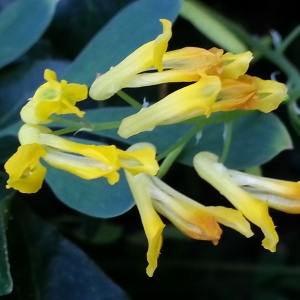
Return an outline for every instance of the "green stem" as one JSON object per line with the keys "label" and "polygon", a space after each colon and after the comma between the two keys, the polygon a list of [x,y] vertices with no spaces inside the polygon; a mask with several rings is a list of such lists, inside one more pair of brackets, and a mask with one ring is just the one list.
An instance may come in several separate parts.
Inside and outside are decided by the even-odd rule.
{"label": "green stem", "polygon": [[78,122],[69,120],[55,116],[50,116],[49,119],[54,122],[61,124],[65,126],[77,128],[79,128],[83,126],[79,123],[82,121]]}
{"label": "green stem", "polygon": [[93,123],[85,122],[79,121],[81,122],[76,122],[57,117],[51,116],[51,120],[57,123],[59,123],[68,127],[53,131],[53,134],[58,135],[60,135],[73,132],[82,130],[83,131],[93,132],[98,131],[110,129],[114,129],[118,128],[121,122],[122,121],[116,121],[104,123]]}
{"label": "green stem", "polygon": [[276,52],[281,53],[283,53],[288,47],[295,39],[300,33],[300,24],[293,29],[283,41],[280,46],[276,48]]}
{"label": "green stem", "polygon": [[166,157],[167,155],[183,145],[184,145],[196,134],[202,129],[203,125],[204,124],[198,124],[185,135],[178,140],[174,145],[170,147],[166,150],[157,156],[157,159],[158,161]]}
{"label": "green stem", "polygon": [[179,155],[183,149],[185,145],[186,144],[182,144],[167,155],[164,160],[160,167],[159,171],[156,176],[159,178],[162,178],[168,171]]}
{"label": "green stem", "polygon": [[123,91],[121,90],[119,90],[116,94],[129,104],[133,107],[138,108],[136,109],[141,109],[143,107],[140,103],[130,96]]}
{"label": "green stem", "polygon": [[223,151],[219,161],[222,163],[224,163],[226,160],[228,156],[231,143],[232,136],[232,132],[233,122],[227,122],[225,123],[224,124],[224,142]]}

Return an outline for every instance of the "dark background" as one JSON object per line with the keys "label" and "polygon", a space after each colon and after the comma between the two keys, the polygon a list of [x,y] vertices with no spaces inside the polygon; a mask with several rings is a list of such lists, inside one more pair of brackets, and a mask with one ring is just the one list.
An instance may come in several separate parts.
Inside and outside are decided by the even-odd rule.
{"label": "dark background", "polygon": [[[134,299],[226,299],[298,299],[300,295],[300,243],[299,239],[300,229],[300,218],[296,215],[288,215],[272,210],[270,212],[276,225],[280,240],[276,253],[271,253],[261,247],[262,233],[254,227],[255,236],[249,240],[230,229],[225,228],[222,238],[217,246],[207,242],[190,240],[177,231],[165,220],[168,227],[164,235],[164,243],[158,266],[153,278],[148,278],[145,274],[147,245],[139,215],[136,208],[121,216],[107,220],[101,220],[85,216],[70,209],[59,202],[45,184],[40,192],[34,196],[18,195],[29,204],[40,217],[58,227],[60,231],[82,249],[119,285]],[[59,3],[55,18],[38,46],[52,53],[54,57],[71,60],[79,53],[90,39],[114,14],[131,1],[121,0],[105,1],[63,0]],[[295,1],[220,1],[202,1],[220,13],[243,26],[250,34],[262,36],[269,33],[271,29],[276,30],[284,37],[299,24],[299,11]],[[204,204],[217,203],[228,203],[220,195],[207,184],[201,181],[194,170],[175,164],[164,180],[180,191]],[[284,152],[270,162],[263,166],[264,174],[270,177],[296,180],[300,179],[299,137],[292,131],[284,106],[275,113],[283,120],[294,138],[295,149]],[[186,46],[197,46],[207,48],[216,46],[197,31],[191,24],[179,17],[174,26],[170,49],[174,49]],[[265,79],[269,78],[271,73],[277,69],[266,61],[260,61],[250,68],[250,72]],[[296,66],[300,65],[299,52],[300,38],[293,42],[286,54]],[[38,47],[31,50],[38,55],[43,56]]]}

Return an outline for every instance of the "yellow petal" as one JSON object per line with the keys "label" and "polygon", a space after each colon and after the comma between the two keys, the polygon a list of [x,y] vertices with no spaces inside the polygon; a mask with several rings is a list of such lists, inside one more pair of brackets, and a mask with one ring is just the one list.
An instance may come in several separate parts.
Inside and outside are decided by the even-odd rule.
{"label": "yellow petal", "polygon": [[191,70],[166,70],[168,71],[159,72],[145,73],[133,76],[131,81],[129,82],[128,83],[127,87],[132,87],[130,88],[148,86],[171,82],[194,82],[199,80],[200,79],[200,75],[196,72]]}
{"label": "yellow petal", "polygon": [[[86,180],[97,179],[95,178],[106,177],[110,184],[115,184],[119,179],[119,175],[117,172],[118,168],[112,164],[111,165],[107,163],[107,158],[105,158],[106,162],[88,157],[84,157],[67,153],[60,152],[46,147],[47,151],[47,155],[43,159],[50,165],[54,167],[68,172]],[[99,154],[102,156],[102,153]]]}
{"label": "yellow petal", "polygon": [[172,34],[171,28],[172,24],[169,20],[164,19],[160,19],[161,24],[162,22],[163,28],[163,33],[158,36],[155,40],[154,42],[153,61],[153,65],[160,73],[163,69],[162,60],[163,60],[163,56],[167,50],[168,42],[171,38]]}
{"label": "yellow petal", "polygon": [[[219,223],[234,229],[247,237],[253,236],[253,232],[251,231],[249,222],[246,220],[240,212],[234,209],[223,207],[205,206],[191,199],[175,190],[156,177],[151,177],[152,180],[155,186],[151,188],[151,194],[154,201],[155,205],[160,205],[156,199],[160,198],[162,208],[160,208],[160,212],[168,218],[169,215],[173,215],[173,218],[177,216],[180,221],[176,222],[182,224],[178,228],[190,237],[197,236],[202,227],[201,223],[202,221],[201,214],[207,217],[210,216],[210,222],[212,217]],[[188,227],[194,228],[195,232],[188,234]],[[189,217],[183,217],[185,216],[191,215],[191,222]],[[193,218],[198,215],[199,213],[199,218]],[[213,239],[217,240],[216,235]],[[157,193],[157,189],[161,190]],[[155,189],[157,195],[155,197]],[[165,210],[165,212],[161,212],[161,210]],[[187,225],[184,226],[184,221]],[[186,227],[185,231],[183,227]],[[207,229],[206,232],[210,232]],[[199,236],[201,237],[201,231]],[[173,208],[177,207],[177,209]],[[207,238],[208,234],[206,234]]]}
{"label": "yellow petal", "polygon": [[[191,70],[201,70],[207,72],[211,75],[215,74],[211,71],[217,68],[221,68],[222,63],[221,58],[223,53],[222,49],[213,48],[208,50],[202,48],[190,47],[186,47],[176,50],[170,51],[165,53],[163,57],[163,67],[166,69]],[[215,75],[219,75],[217,72]]]}
{"label": "yellow petal", "polygon": [[100,146],[92,145],[82,144],[71,141],[55,135],[51,134],[51,130],[46,127],[37,125],[24,124],[19,131],[19,139],[21,144],[36,143],[43,145],[47,152],[47,155],[43,158],[46,162],[54,167],[64,170],[82,178],[89,180],[101,177],[106,177],[111,185],[115,183],[119,180],[119,175],[117,172],[121,166],[119,161],[117,149],[114,145],[108,146],[98,145]]}
{"label": "yellow petal", "polygon": [[245,74],[249,67],[250,62],[253,58],[252,52],[248,51],[243,53],[238,54],[234,54],[229,52],[225,53],[222,57],[223,67],[222,72],[219,76],[223,79],[225,78],[236,79],[240,76]]}
{"label": "yellow petal", "polygon": [[141,217],[142,222],[148,242],[148,249],[147,256],[148,266],[146,270],[148,276],[152,277],[154,272],[157,267],[157,262],[160,251],[162,244],[162,232],[165,226],[156,212],[153,206],[148,186],[148,182],[147,178],[145,174],[139,174],[135,176],[131,175],[127,170],[125,173],[127,180],[135,201]]}
{"label": "yellow petal", "polygon": [[45,69],[44,74],[44,79],[47,81],[56,81],[57,79],[56,73],[52,70],[48,69]]}
{"label": "yellow petal", "polygon": [[156,154],[156,150],[150,147],[145,147],[145,148],[134,150],[132,148],[126,151],[120,150],[118,148],[118,158],[119,156],[121,166],[128,171],[133,175],[136,175],[140,173],[143,173],[151,175],[156,175],[159,169],[159,165],[155,158]]}
{"label": "yellow petal", "polygon": [[38,124],[45,124],[50,123],[49,117],[53,114],[75,114],[80,117],[84,116],[84,112],[79,110],[76,106],[76,102],[81,101],[87,98],[87,86],[78,84],[68,84],[67,81],[63,80],[59,83],[56,79],[56,74],[53,70],[46,69],[43,77],[48,81],[39,87],[32,98],[30,98],[28,103],[23,107],[20,113],[22,119],[25,123]]}
{"label": "yellow petal", "polygon": [[29,144],[20,146],[15,154],[5,163],[4,167],[9,176],[7,183],[6,188],[13,188],[23,193],[34,193],[38,191],[41,187],[46,173],[46,169],[39,161],[40,157],[45,156],[46,152],[41,145],[37,144]]}
{"label": "yellow petal", "polygon": [[253,175],[237,171],[231,170],[229,172],[233,180],[240,186],[259,199],[266,201],[268,206],[287,213],[297,214],[300,213],[300,182],[294,182],[275,179],[258,176]]}
{"label": "yellow petal", "polygon": [[105,100],[109,98],[118,91],[127,86],[134,76],[154,66],[161,71],[162,57],[167,48],[168,42],[171,36],[171,22],[167,20],[161,20],[163,27],[163,33],[154,40],[143,45],[128,56],[121,62],[102,75],[98,76],[91,86],[89,93],[90,97],[95,100]]}
{"label": "yellow petal", "polygon": [[255,77],[254,78],[256,87],[259,98],[256,108],[257,109],[265,113],[275,110],[286,97],[287,95],[287,89],[286,85],[282,84],[282,83],[270,80],[265,80]]}
{"label": "yellow petal", "polygon": [[196,155],[194,159],[194,165],[197,172],[201,177],[212,185],[234,205],[245,217],[256,225],[260,227],[266,237],[262,242],[263,247],[273,252],[276,251],[276,246],[278,242],[278,236],[275,230],[275,227],[271,218],[268,213],[268,207],[266,203],[259,200],[239,187],[230,176],[228,170],[222,164],[217,162],[218,157],[211,153],[207,152],[201,152]]}
{"label": "yellow petal", "polygon": [[151,130],[159,125],[170,124],[183,121],[196,116],[201,115],[205,112],[205,113],[209,114],[212,106],[221,88],[221,83],[219,77],[215,76],[204,76],[197,82],[170,94],[161,100],[147,108],[142,110],[137,113],[122,120],[118,133],[121,137],[126,138],[144,131]]}
{"label": "yellow petal", "polygon": [[192,200],[185,197],[171,188],[160,180],[158,178],[152,177],[148,184],[153,205],[158,212],[167,218],[181,231],[186,235],[194,239],[211,241],[216,245],[221,237],[222,231],[213,215],[208,212],[204,206],[198,205]]}

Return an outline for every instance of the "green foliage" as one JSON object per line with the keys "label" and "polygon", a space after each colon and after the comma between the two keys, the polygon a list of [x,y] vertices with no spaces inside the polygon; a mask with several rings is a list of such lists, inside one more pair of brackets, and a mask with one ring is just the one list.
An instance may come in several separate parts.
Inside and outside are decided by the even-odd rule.
{"label": "green foliage", "polygon": [[[72,243],[61,236],[56,229],[42,221],[30,210],[26,204],[15,198],[9,200],[9,208],[6,208],[6,214],[10,214],[10,218],[7,222],[7,233],[1,231],[1,239],[7,238],[11,274],[14,281],[14,288],[12,294],[6,299],[54,299],[58,298],[69,299],[92,299],[115,300],[128,299],[127,295],[108,278],[83,252]],[[10,281],[10,287],[5,289],[4,281],[1,280],[1,290],[2,294],[11,292],[12,286]],[[5,258],[1,255],[1,264],[5,263]]]}
{"label": "green foliage", "polygon": [[[94,81],[96,74],[105,72],[118,63],[134,50],[143,44],[155,38],[161,31],[161,24],[157,21],[163,17],[172,21],[177,17],[182,0],[171,1],[169,0],[142,0],[134,2],[126,7],[109,22],[91,41],[74,61],[63,77],[71,81],[84,83],[89,85]],[[138,29],[143,27],[143,31]]]}
{"label": "green foliage", "polygon": [[[104,102],[84,101],[78,104],[86,113],[83,121],[70,116],[49,124],[50,128],[76,134],[73,140],[95,145],[114,144],[123,150],[135,143],[147,141],[155,145],[165,178],[170,185],[192,197],[210,200],[209,205],[217,205],[219,195],[213,194],[193,174],[193,156],[200,151],[210,151],[219,155],[227,167],[242,170],[259,167],[264,171],[264,164],[271,163],[276,156],[296,147],[269,177],[285,177],[299,180],[299,110],[296,102],[300,95],[299,82],[299,69],[284,55],[300,32],[298,25],[279,45],[272,46],[270,37],[255,38],[243,26],[196,0],[114,0],[110,1],[80,0],[13,0],[0,11],[0,161],[2,166],[18,147],[17,133],[23,123],[19,116],[20,109],[43,82],[43,73],[45,68],[54,69],[60,79],[90,85],[98,73],[104,73],[117,64],[138,47],[156,37],[161,31],[160,18],[166,18],[175,23],[170,49],[188,39],[189,46],[202,39],[199,31],[213,43],[235,53],[250,50],[255,54],[253,70],[266,70],[258,64],[265,60],[280,70],[286,77],[289,95],[278,112],[265,114],[251,111],[238,111],[214,113],[209,118],[199,117],[177,124],[161,126],[124,140],[117,133],[117,124],[124,118],[138,112],[137,108],[126,106],[118,96]],[[166,246],[160,259],[161,268],[150,283],[144,274],[146,244],[147,240],[141,231],[142,225],[134,207],[134,201],[122,170],[119,182],[112,186],[103,178],[85,180],[47,165],[46,185],[35,195],[22,195],[11,189],[5,189],[7,174],[0,170],[0,295],[5,299],[58,299],[119,300],[128,299],[128,295],[105,275],[101,267],[135,299],[153,299],[159,295],[164,298],[181,299],[186,298],[239,299],[245,296],[242,290],[249,291],[249,299],[290,299],[299,294],[299,269],[293,266],[299,264],[298,219],[279,215],[271,211],[282,238],[277,254],[261,254],[258,238],[253,243],[229,231],[217,248],[207,243],[195,243],[168,225],[164,233]],[[138,91],[134,89],[127,90],[138,108],[145,94],[153,103],[165,94],[164,88],[149,87]],[[179,30],[182,21],[194,25],[197,35],[193,36],[191,31]],[[35,215],[40,214],[46,221]]]}
{"label": "green foliage", "polygon": [[0,53],[0,68],[12,62],[21,56],[26,51],[37,42],[48,26],[51,21],[54,14],[57,1],[51,0],[17,0],[3,10],[0,15],[0,34],[1,38]]}
{"label": "green foliage", "polygon": [[9,216],[9,200],[14,192],[5,190],[5,175],[0,171],[0,184],[1,182],[0,189],[0,296],[7,294],[11,292],[13,288],[13,282],[11,277],[10,270],[8,254],[8,249],[6,235],[7,227],[7,223]]}
{"label": "green foliage", "polygon": [[130,209],[134,204],[128,185],[123,174],[119,182],[112,186],[108,184],[106,179],[102,178],[91,180],[83,180],[80,178],[66,172],[51,167],[47,168],[47,175],[46,180],[57,197],[68,206],[81,212],[94,217],[107,218],[117,216],[124,213]]}

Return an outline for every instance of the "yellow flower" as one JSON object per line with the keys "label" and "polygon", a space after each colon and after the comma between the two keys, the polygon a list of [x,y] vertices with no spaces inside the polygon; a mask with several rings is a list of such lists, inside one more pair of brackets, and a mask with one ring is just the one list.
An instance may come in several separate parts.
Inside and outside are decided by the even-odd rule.
{"label": "yellow flower", "polygon": [[20,146],[15,154],[5,163],[4,167],[9,176],[7,183],[6,188],[13,188],[23,193],[34,193],[38,191],[41,187],[46,173],[46,169],[39,161],[40,158],[46,155],[46,152],[41,145],[37,144],[29,144]]}
{"label": "yellow flower", "polygon": [[213,105],[212,112],[219,111],[226,111],[238,109],[243,110],[259,110],[265,113],[271,112],[277,108],[287,95],[287,88],[284,84],[270,80],[264,80],[260,78],[247,75],[244,75],[235,80],[231,79],[222,79],[222,89],[218,96],[220,100]]}
{"label": "yellow flower", "polygon": [[167,48],[169,39],[171,38],[171,22],[162,18],[161,22],[163,26],[163,33],[159,35],[156,39],[143,45],[132,53],[116,66],[111,68],[109,71],[104,74],[99,76],[92,85],[89,92],[91,98],[98,100],[104,100],[109,98],[122,88],[128,86],[128,84],[135,75],[148,69],[153,66],[160,71],[162,71],[162,58]]}
{"label": "yellow flower", "polygon": [[203,76],[199,81],[170,94],[161,100],[147,108],[143,109],[137,113],[123,119],[118,131],[118,133],[121,137],[126,138],[144,131],[151,130],[158,125],[169,124],[183,121],[195,116],[200,112],[200,114],[206,113],[209,114],[214,103],[221,89],[221,79],[217,76]]}
{"label": "yellow flower", "polygon": [[[116,66],[111,68],[109,71],[99,76],[92,85],[89,92],[91,98],[98,100],[104,100],[109,98],[122,88],[129,87],[138,87],[154,85],[170,82],[195,82],[199,80],[203,72],[209,75],[219,75],[223,78],[236,78],[244,74],[247,70],[253,54],[249,51],[241,54],[223,53],[223,49],[213,48],[207,50],[202,48],[188,47],[172,51],[166,52],[168,42],[172,35],[171,28],[171,22],[162,18],[161,21],[163,25],[163,33],[159,35],[156,39],[143,45],[132,53]],[[154,72],[156,68],[158,72]]]}
{"label": "yellow flower", "polygon": [[156,152],[152,145],[147,143],[139,143],[138,145],[139,149],[132,149],[135,147],[131,146],[127,151],[125,151],[118,149],[118,157],[120,160],[120,164],[122,168],[128,171],[133,175],[136,175],[140,173],[145,173],[151,175],[156,175],[159,169],[159,165],[155,158]]}
{"label": "yellow flower", "polygon": [[46,154],[43,158],[47,163],[56,168],[64,170],[84,179],[89,180],[101,177],[106,177],[109,183],[112,184],[116,183],[119,179],[119,175],[117,171],[120,167],[117,150],[116,146],[101,146],[82,144],[74,142],[52,134],[50,129],[46,127],[38,125],[24,124],[19,131],[19,140],[22,146],[23,145],[35,143],[42,145],[46,152]]}
{"label": "yellow flower", "polygon": [[256,225],[260,227],[265,236],[264,240],[262,242],[263,247],[275,253],[277,244],[279,239],[277,233],[276,233],[274,224],[268,212],[268,206],[267,202],[262,201],[240,187],[231,176],[230,171],[222,164],[218,162],[218,157],[212,153],[206,152],[201,152],[196,155],[194,159],[194,165],[197,172],[200,176],[214,187],[232,203],[245,217]]}
{"label": "yellow flower", "polygon": [[89,180],[105,176],[110,184],[115,184],[119,179],[119,174],[117,171],[122,168],[135,175],[141,172],[153,175],[157,173],[159,167],[155,157],[156,154],[154,149],[146,144],[139,149],[130,151],[123,151],[117,148],[113,145],[109,146],[99,145],[91,145],[74,142],[52,134],[50,129],[44,126],[29,124],[24,124],[19,131],[19,140],[21,144],[18,151],[11,157],[5,165],[6,170],[10,177],[7,184],[8,189],[11,187],[25,193],[33,193],[40,189],[43,180],[45,176],[46,170],[39,162],[40,157],[50,165],[56,168],[66,171],[84,179]]}
{"label": "yellow flower", "polygon": [[81,101],[87,98],[88,90],[86,85],[74,84],[75,83],[68,84],[66,80],[57,81],[56,73],[52,70],[46,69],[44,73],[44,77],[47,82],[40,86],[37,90],[34,95],[22,109],[20,113],[22,119],[25,123],[36,124],[43,124],[50,123],[49,117],[53,114],[75,114],[81,118],[85,113],[75,106],[77,102]]}
{"label": "yellow flower", "polygon": [[[258,110],[267,113],[277,108],[287,95],[287,89],[284,84],[270,80],[265,80],[247,75],[243,75],[236,79],[226,78],[221,78],[217,76],[207,76],[202,73],[202,77],[195,83],[174,92],[149,107],[143,109],[137,113],[123,119],[118,132],[121,137],[126,138],[144,131],[151,130],[157,126],[175,123],[203,115],[209,116],[211,113],[221,111],[229,111],[238,109],[243,110]],[[229,74],[234,72],[228,69]]]}
{"label": "yellow flower", "polygon": [[291,214],[300,214],[300,182],[294,182],[275,179],[262,177],[249,174],[233,170],[228,170],[231,177],[235,182],[237,184],[257,198],[261,200],[266,202],[269,207]]}
{"label": "yellow flower", "polygon": [[239,211],[233,209],[222,207],[206,207],[171,188],[156,177],[141,173],[134,176],[125,170],[126,177],[139,211],[148,242],[148,249],[147,256],[148,266],[146,270],[148,276],[152,276],[157,266],[157,261],[162,244],[162,231],[165,226],[157,212],[169,219],[178,229],[188,236],[194,239],[211,241],[216,245],[221,236],[222,231],[218,224],[219,223],[232,228],[238,231],[247,237],[253,236],[249,224]]}

